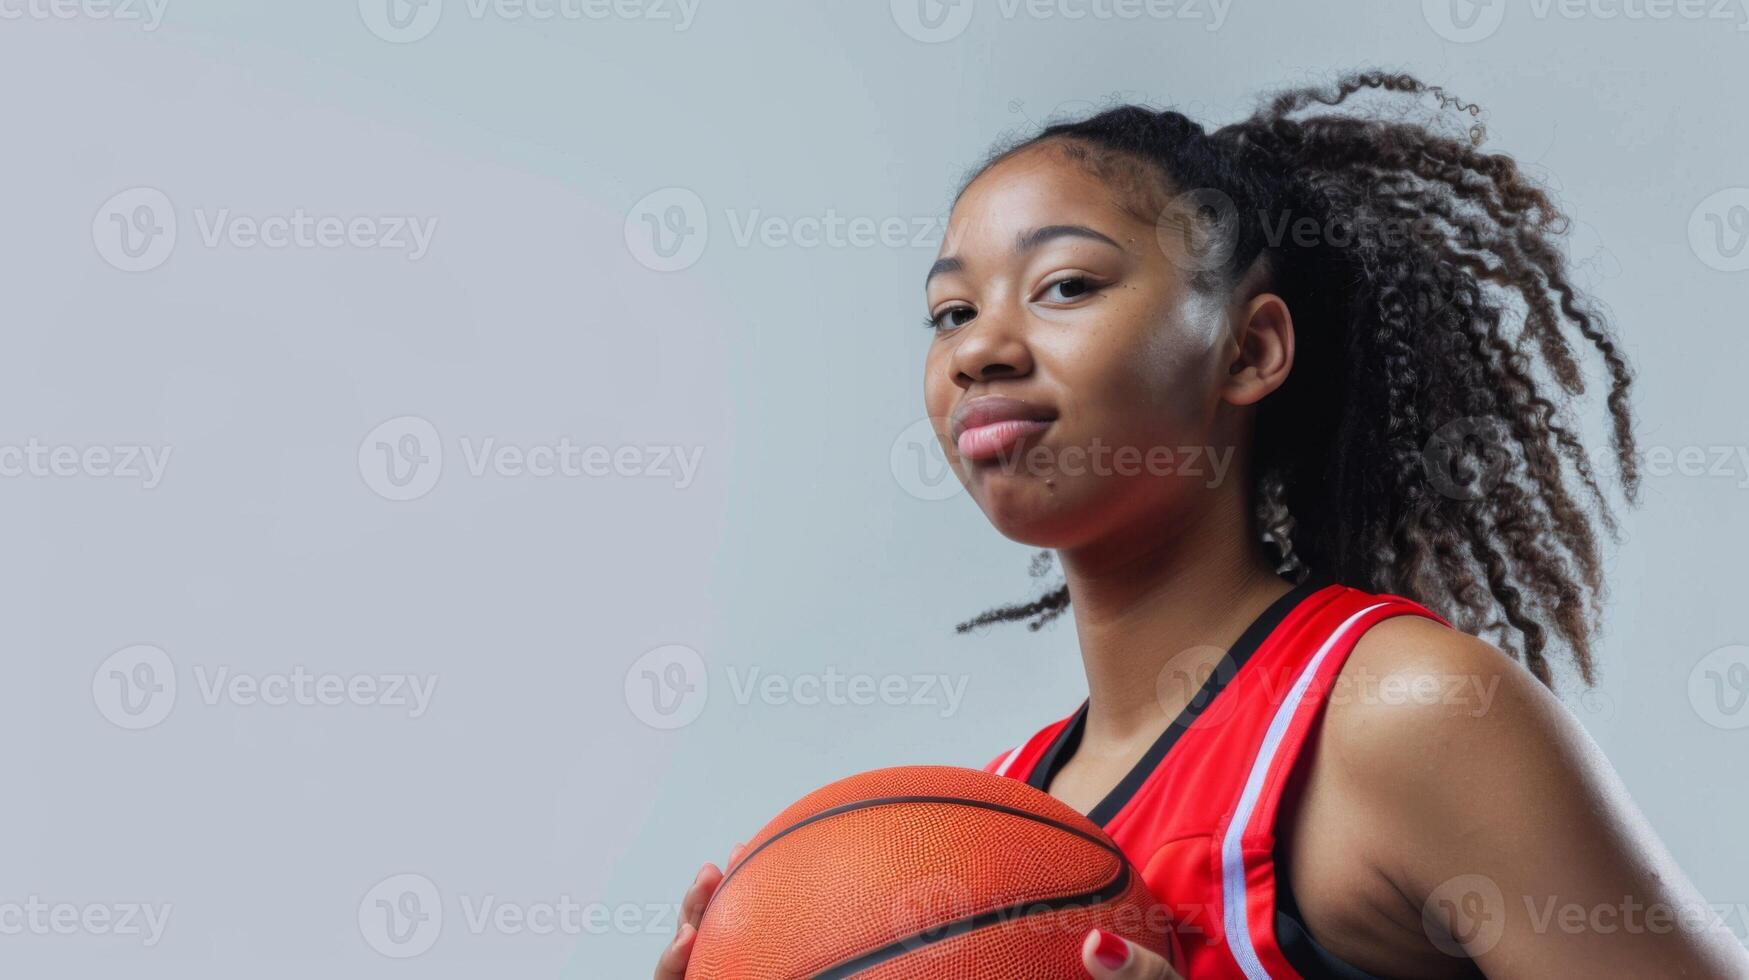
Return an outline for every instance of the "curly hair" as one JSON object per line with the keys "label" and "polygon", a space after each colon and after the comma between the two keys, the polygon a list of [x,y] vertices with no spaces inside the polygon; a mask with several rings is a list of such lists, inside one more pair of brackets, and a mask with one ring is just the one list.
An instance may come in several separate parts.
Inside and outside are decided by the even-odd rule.
{"label": "curly hair", "polygon": [[[1296,370],[1257,409],[1250,453],[1255,537],[1279,572],[1297,581],[1314,572],[1370,591],[1399,593],[1423,602],[1464,630],[1490,637],[1550,685],[1550,646],[1565,649],[1587,685],[1594,680],[1592,649],[1605,590],[1595,524],[1615,535],[1615,518],[1568,411],[1586,384],[1575,346],[1589,346],[1607,374],[1611,453],[1622,494],[1635,502],[1639,482],[1628,397],[1632,375],[1602,312],[1574,286],[1560,243],[1568,224],[1547,193],[1507,155],[1481,152],[1480,110],[1408,75],[1375,71],[1348,75],[1330,86],[1287,89],[1272,96],[1248,119],[1210,131],[1178,112],[1123,105],[1081,120],[1056,123],[990,156],[965,183],[1014,154],[1045,143],[1111,184],[1128,210],[1151,223],[1176,210],[1187,212],[1208,261],[1189,267],[1195,288],[1230,291],[1252,269],[1261,267],[1266,290],[1283,297],[1297,324]],[[957,628],[1028,619],[1035,630],[1068,608],[1067,584],[1030,602],[993,609]],[[1355,93],[1423,110],[1424,118],[1359,110]]]}

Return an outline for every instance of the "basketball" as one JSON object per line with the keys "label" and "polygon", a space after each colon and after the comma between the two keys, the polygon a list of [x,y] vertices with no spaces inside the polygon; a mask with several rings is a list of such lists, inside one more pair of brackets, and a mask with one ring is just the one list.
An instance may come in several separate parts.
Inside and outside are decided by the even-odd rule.
{"label": "basketball", "polygon": [[980,977],[1086,980],[1079,948],[1089,929],[1102,928],[1178,962],[1168,917],[1108,835],[1070,806],[1018,781],[964,768],[902,767],[873,771],[835,782],[802,798],[765,826],[729,868],[706,909],[686,975],[689,980],[829,980],[947,980]]}

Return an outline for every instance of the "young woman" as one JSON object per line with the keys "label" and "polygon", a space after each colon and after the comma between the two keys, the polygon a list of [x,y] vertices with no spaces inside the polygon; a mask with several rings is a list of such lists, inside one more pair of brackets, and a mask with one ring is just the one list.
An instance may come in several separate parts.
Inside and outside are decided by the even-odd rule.
{"label": "young woman", "polygon": [[[1045,130],[996,154],[961,191],[928,281],[927,405],[957,475],[1003,535],[1055,552],[1067,584],[1030,604],[992,611],[965,625],[1052,617],[1072,607],[1089,693],[1077,711],[1004,752],[987,768],[1042,788],[1088,814],[1116,838],[1176,922],[1185,977],[1749,977],[1749,955],[1701,899],[1640,816],[1598,750],[1548,690],[1555,654],[1589,683],[1602,584],[1596,532],[1615,529],[1591,457],[1564,414],[1590,359],[1607,378],[1612,464],[1630,501],[1637,486],[1626,365],[1604,322],[1572,285],[1557,243],[1563,217],[1509,157],[1481,152],[1473,109],[1408,76],[1372,73],[1277,95],[1250,119],[1210,132],[1180,114],[1127,106]],[[1176,977],[1165,962],[1098,932],[1083,941],[1085,968],[1094,977]],[[686,895],[684,921],[656,976],[682,977],[700,914],[722,872],[707,864]],[[1353,107],[1368,98],[1426,108],[1426,123]]]}

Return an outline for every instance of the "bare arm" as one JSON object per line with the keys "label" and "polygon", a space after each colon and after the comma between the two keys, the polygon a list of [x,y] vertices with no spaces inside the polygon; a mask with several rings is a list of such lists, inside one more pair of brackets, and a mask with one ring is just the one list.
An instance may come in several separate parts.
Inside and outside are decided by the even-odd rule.
{"label": "bare arm", "polygon": [[1435,946],[1471,957],[1489,977],[1610,976],[1749,977],[1749,954],[1711,910],[1650,828],[1598,747],[1559,702],[1524,669],[1487,643],[1426,620],[1406,617],[1375,626],[1356,649],[1350,664],[1403,685],[1422,681],[1424,690],[1449,690],[1454,681],[1492,692],[1487,701],[1357,699],[1333,708],[1328,718],[1344,783],[1374,828],[1370,859],[1414,908]]}

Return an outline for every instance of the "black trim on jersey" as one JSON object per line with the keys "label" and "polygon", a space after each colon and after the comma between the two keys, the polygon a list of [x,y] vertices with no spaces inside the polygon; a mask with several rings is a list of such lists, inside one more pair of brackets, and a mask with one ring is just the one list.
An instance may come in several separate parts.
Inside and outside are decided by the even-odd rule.
{"label": "black trim on jersey", "polygon": [[[1271,603],[1244,631],[1227,653],[1222,668],[1212,672],[1195,695],[1118,785],[1089,812],[1088,817],[1102,828],[1123,809],[1162,762],[1184,732],[1228,685],[1247,661],[1289,613],[1309,596],[1333,583],[1329,577],[1313,575]],[[1059,770],[1073,754],[1080,741],[1088,705],[1083,703],[1028,776],[1026,783],[1045,792]]]}

